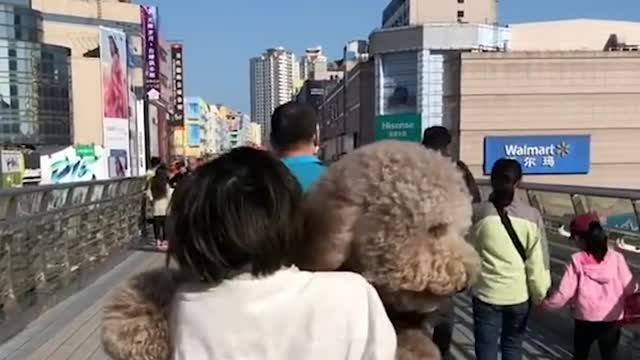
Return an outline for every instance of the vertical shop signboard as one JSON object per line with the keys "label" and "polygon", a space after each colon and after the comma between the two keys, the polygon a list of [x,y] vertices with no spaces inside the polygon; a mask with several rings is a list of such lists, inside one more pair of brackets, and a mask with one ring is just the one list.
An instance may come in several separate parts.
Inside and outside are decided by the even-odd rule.
{"label": "vertical shop signboard", "polygon": [[171,53],[174,85],[173,88],[174,94],[173,98],[175,103],[174,106],[174,114],[172,120],[171,118],[170,126],[175,127],[180,127],[184,126],[184,101],[183,78],[183,49],[181,44],[172,44],[171,49]]}

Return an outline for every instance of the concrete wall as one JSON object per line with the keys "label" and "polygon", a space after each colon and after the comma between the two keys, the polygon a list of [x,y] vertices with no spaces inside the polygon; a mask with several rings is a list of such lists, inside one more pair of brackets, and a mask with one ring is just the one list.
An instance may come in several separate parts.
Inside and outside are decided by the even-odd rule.
{"label": "concrete wall", "polygon": [[[453,23],[459,21],[473,23],[495,24],[497,21],[497,0],[465,0],[461,3],[455,0],[410,0],[410,6],[409,10],[410,14],[410,24],[421,24],[439,22],[451,22]],[[465,12],[463,17],[458,17],[458,11]]]}
{"label": "concrete wall", "polygon": [[510,26],[512,37],[510,48],[514,51],[537,51],[544,50],[548,51],[587,50],[601,51],[608,39],[612,34],[616,34],[619,40],[629,44],[640,45],[640,23],[634,22],[612,21],[581,19],[570,20],[516,24]]}
{"label": "concrete wall", "polygon": [[140,19],[139,5],[131,3],[125,3],[113,0],[92,1],[66,0],[32,0],[32,7],[44,13],[67,15],[89,18],[98,18],[116,21],[134,23],[139,23]]}
{"label": "concrete wall", "polygon": [[418,25],[428,23],[453,23],[460,22],[494,24],[497,22],[497,0],[396,0],[390,2],[385,11],[388,17],[383,19],[383,27],[391,27],[411,25]]}
{"label": "concrete wall", "polygon": [[510,53],[484,53],[462,54],[460,147],[461,157],[477,176],[482,175],[483,155],[483,140],[485,136],[587,134],[592,135],[591,152],[591,169],[589,175],[553,176],[532,176],[526,181],[578,185],[640,188],[640,122],[637,117],[640,112],[640,54],[629,52],[514,52]]}

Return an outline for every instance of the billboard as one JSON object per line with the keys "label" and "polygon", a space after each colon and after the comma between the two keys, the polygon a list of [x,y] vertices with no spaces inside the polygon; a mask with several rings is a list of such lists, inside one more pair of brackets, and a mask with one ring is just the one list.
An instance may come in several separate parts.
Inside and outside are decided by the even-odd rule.
{"label": "billboard", "polygon": [[160,65],[159,42],[159,29],[158,8],[154,6],[140,6],[143,41],[143,52],[145,79],[145,83],[147,94],[149,100],[159,100],[160,96]]}
{"label": "billboard", "polygon": [[75,147],[71,146],[50,155],[42,155],[40,159],[41,175],[41,184],[54,184],[96,180],[103,180],[108,178],[107,160],[103,148],[99,146],[89,145],[79,145]]}
{"label": "billboard", "polygon": [[170,126],[175,127],[180,127],[184,125],[184,107],[183,72],[183,50],[181,44],[172,44],[171,49],[171,53],[174,87],[173,85],[174,97],[174,115],[170,122]]}
{"label": "billboard", "polygon": [[484,141],[484,174],[490,174],[493,165],[498,159],[509,158],[517,160],[522,166],[524,174],[530,175],[553,174],[588,174],[590,167],[590,135],[558,135],[556,136],[522,136],[486,137]]}
{"label": "billboard", "polygon": [[24,155],[20,151],[4,150],[0,150],[0,188],[9,188],[22,186],[23,176],[25,169]]}
{"label": "billboard", "polygon": [[418,53],[414,51],[402,52],[385,54],[381,56],[380,77],[380,86],[381,92],[380,97],[380,115],[390,115],[411,113],[412,114],[418,113],[417,99],[418,87]]}
{"label": "billboard", "polygon": [[[103,104],[103,120],[104,146],[108,155],[114,149],[120,157],[123,151],[128,159],[130,151],[129,132],[129,97],[127,73],[127,43],[125,34],[122,30],[100,27],[100,56],[102,76]],[[130,171],[127,160],[124,176],[130,176]]]}

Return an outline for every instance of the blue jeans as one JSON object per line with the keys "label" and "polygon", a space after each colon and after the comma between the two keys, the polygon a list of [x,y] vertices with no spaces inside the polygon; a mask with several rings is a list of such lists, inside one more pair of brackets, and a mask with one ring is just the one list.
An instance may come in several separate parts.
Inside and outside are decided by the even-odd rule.
{"label": "blue jeans", "polygon": [[513,305],[506,305],[502,306],[489,304],[473,297],[473,311],[476,360],[498,360],[498,341],[500,341],[500,350],[502,354],[502,360],[521,360],[523,355],[522,350],[522,345],[527,325],[530,309],[530,302]]}

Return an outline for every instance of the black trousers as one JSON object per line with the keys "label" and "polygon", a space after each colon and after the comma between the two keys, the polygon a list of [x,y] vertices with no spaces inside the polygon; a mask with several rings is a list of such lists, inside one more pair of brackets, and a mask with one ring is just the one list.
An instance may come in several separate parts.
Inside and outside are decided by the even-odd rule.
{"label": "black trousers", "polygon": [[574,335],[574,360],[588,360],[592,344],[597,341],[602,359],[611,360],[615,360],[617,355],[617,350],[620,339],[620,329],[616,322],[594,322],[579,320],[575,320]]}
{"label": "black trousers", "polygon": [[157,240],[166,240],[165,235],[165,230],[166,216],[154,216],[153,228],[154,234],[154,238]]}

